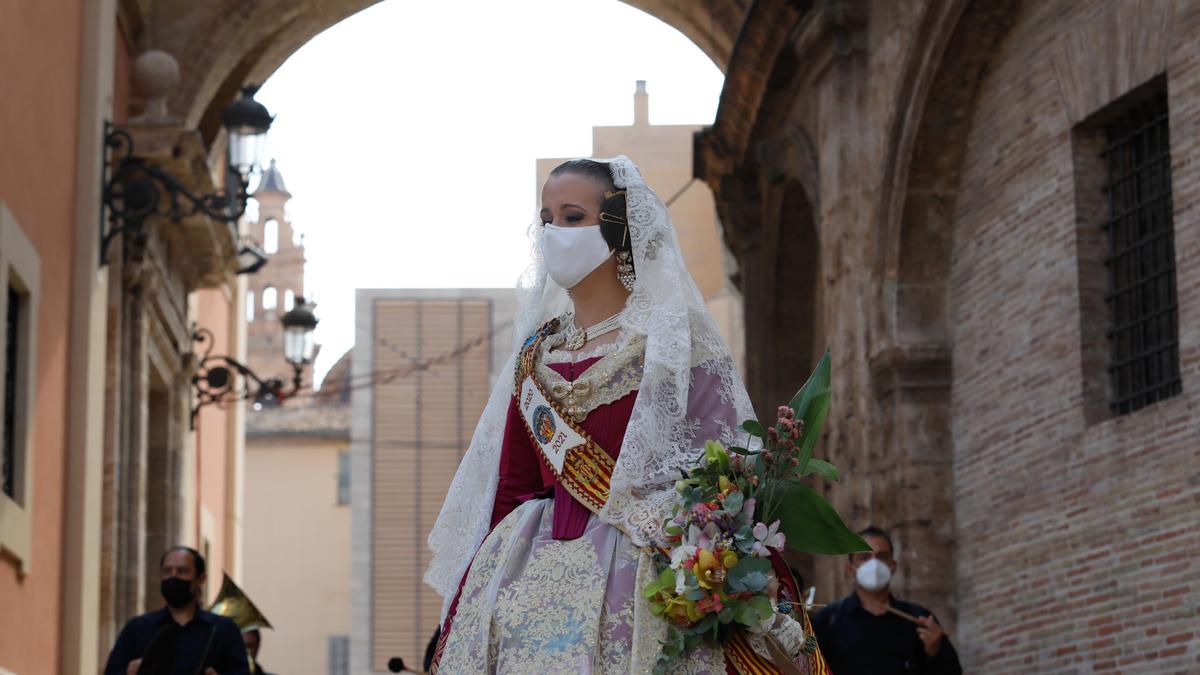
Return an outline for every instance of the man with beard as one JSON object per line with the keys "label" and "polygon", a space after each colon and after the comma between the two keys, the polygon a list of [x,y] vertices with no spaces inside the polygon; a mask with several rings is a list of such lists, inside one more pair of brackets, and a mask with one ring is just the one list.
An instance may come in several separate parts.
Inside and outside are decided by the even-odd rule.
{"label": "man with beard", "polygon": [[122,629],[110,654],[104,671],[107,675],[249,675],[245,646],[239,629],[232,620],[213,614],[202,608],[201,594],[206,578],[206,567],[204,557],[192,548],[177,546],[168,550],[160,560],[161,583],[160,589],[166,604],[162,609],[135,617]]}

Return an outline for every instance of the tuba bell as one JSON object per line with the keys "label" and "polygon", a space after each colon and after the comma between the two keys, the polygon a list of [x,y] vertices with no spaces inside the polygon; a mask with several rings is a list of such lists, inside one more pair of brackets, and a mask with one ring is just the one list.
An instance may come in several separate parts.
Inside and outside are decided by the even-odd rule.
{"label": "tuba bell", "polygon": [[[269,621],[228,575],[224,574],[221,588],[217,598],[209,610],[214,614],[229,618],[235,622],[242,633],[263,628],[273,628]],[[253,658],[248,652],[247,656],[251,674],[256,672]]]}

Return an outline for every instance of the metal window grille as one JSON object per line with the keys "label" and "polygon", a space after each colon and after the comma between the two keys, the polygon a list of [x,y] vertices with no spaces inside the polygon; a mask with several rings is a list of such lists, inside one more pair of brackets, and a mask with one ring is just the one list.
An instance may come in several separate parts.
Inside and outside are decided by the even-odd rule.
{"label": "metal window grille", "polygon": [[2,467],[2,492],[11,498],[15,497],[15,460],[16,456],[15,437],[15,413],[17,394],[17,359],[20,347],[18,343],[21,296],[11,284],[7,290],[6,333],[4,369],[4,406],[2,452],[0,463]]}
{"label": "metal window grille", "polygon": [[349,637],[345,635],[330,635],[327,642],[328,666],[327,671],[329,675],[349,675]]}
{"label": "metal window grille", "polygon": [[1109,370],[1112,386],[1111,410],[1116,414],[1126,414],[1181,392],[1178,346],[1177,308],[1167,95],[1163,90],[1137,104],[1105,127],[1106,145],[1102,154],[1109,174],[1105,188],[1110,213],[1105,225],[1110,249],[1105,259],[1109,283],[1106,297],[1110,320],[1108,333],[1111,349]]}

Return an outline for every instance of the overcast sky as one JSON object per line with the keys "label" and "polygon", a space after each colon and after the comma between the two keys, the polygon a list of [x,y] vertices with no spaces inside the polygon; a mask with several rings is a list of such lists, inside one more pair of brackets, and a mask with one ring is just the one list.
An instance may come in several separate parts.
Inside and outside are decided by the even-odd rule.
{"label": "overcast sky", "polygon": [[293,226],[304,235],[307,248],[306,290],[318,303],[317,341],[324,346],[315,371],[318,379],[354,342],[353,305],[355,288],[511,287],[528,262],[526,231],[536,211],[535,158],[590,155],[592,126],[631,124],[635,80],[647,80],[652,124],[710,124],[715,114],[723,76],[710,59],[683,35],[657,19],[616,0],[440,0],[431,4],[386,0],[325,31],[293,55],[265,84],[257,97],[277,116],[269,135],[268,156],[275,158],[293,197],[288,206]]}

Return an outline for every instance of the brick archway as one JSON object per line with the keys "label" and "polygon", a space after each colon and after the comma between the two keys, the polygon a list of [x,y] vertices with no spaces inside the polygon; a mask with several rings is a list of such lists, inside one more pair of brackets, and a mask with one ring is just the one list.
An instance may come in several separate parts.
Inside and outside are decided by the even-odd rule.
{"label": "brick archway", "polygon": [[961,170],[978,96],[989,65],[1014,22],[1020,1],[947,0],[930,4],[900,90],[896,118],[884,167],[876,257],[879,298],[876,320],[882,340],[871,356],[870,369],[880,428],[880,455],[898,480],[888,482],[872,497],[901,546],[897,549],[906,572],[900,593],[928,599],[937,614],[952,627],[957,619],[955,568],[954,468],[951,405],[953,327],[949,293],[955,211]]}
{"label": "brick archway", "polygon": [[898,112],[885,163],[879,210],[880,216],[878,261],[883,280],[882,327],[892,345],[944,346],[950,339],[947,285],[949,279],[951,234],[960,172],[977,97],[989,63],[1012,26],[1020,1],[947,0],[931,3],[921,27],[920,46],[911,57],[897,103]]}
{"label": "brick archway", "polygon": [[[170,50],[181,66],[181,84],[168,105],[188,128],[198,128],[209,146],[220,129],[219,112],[245,82],[261,82],[276,70],[287,58],[317,34],[381,0],[266,0],[250,3],[239,0],[159,0],[151,11],[143,8],[143,3],[130,0],[121,2],[121,14],[134,54],[156,47]],[[622,0],[680,30],[724,71],[749,0]]]}

